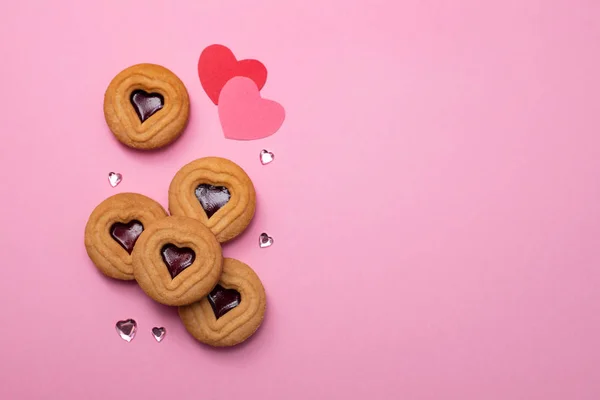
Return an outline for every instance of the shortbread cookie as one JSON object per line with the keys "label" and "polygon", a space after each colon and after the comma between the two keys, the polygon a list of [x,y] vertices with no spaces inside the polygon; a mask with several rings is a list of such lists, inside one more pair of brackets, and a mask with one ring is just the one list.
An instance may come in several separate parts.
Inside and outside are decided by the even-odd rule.
{"label": "shortbread cookie", "polygon": [[172,180],[169,190],[169,209],[172,215],[182,215],[197,219],[210,228],[219,242],[223,243],[237,236],[244,231],[251,221],[255,212],[256,196],[253,184],[246,172],[236,164],[226,159],[217,157],[208,157],[195,160],[181,168]]}
{"label": "shortbread cookie", "polygon": [[159,148],[168,145],[179,137],[187,124],[189,113],[189,98],[187,90],[181,80],[172,72],[166,68],[155,64],[136,64],[122,71],[112,80],[105,93],[104,102],[104,113],[107,124],[114,135],[118,140],[129,147],[146,150]]}
{"label": "shortbread cookie", "polygon": [[200,301],[187,306],[179,307],[179,315],[189,333],[201,342],[215,347],[233,346],[244,341],[254,334],[261,324],[263,320],[266,308],[266,294],[263,286],[258,276],[249,266],[235,259],[225,258],[222,275],[219,282],[209,295],[205,297]]}
{"label": "shortbread cookie", "polygon": [[85,230],[85,246],[89,257],[100,271],[111,278],[126,280],[134,280],[131,254],[142,231],[151,223],[167,216],[165,209],[157,202],[143,195],[134,193],[120,193],[106,199],[94,209],[88,220]]}
{"label": "shortbread cookie", "polygon": [[162,304],[173,306],[187,305],[199,300],[208,294],[216,286],[222,271],[223,262],[221,246],[209,229],[197,220],[181,216],[170,216],[148,226],[139,238],[132,254],[133,258],[133,270],[135,278],[142,289],[149,297]]}

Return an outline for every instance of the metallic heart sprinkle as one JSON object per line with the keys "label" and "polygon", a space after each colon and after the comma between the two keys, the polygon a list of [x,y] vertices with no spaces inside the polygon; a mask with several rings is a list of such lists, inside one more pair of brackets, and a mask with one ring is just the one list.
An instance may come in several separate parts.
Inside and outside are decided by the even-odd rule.
{"label": "metallic heart sprinkle", "polygon": [[260,153],[260,159],[262,164],[265,165],[271,163],[274,159],[274,155],[273,153],[268,151],[268,150],[263,149]]}
{"label": "metallic heart sprinkle", "polygon": [[161,342],[166,334],[166,329],[163,327],[154,327],[153,329],[152,327],[152,332],[153,336],[157,342]]}
{"label": "metallic heart sprinkle", "polygon": [[273,243],[274,241],[272,237],[271,237],[266,233],[261,233],[260,237],[259,238],[259,246],[262,248],[270,247]]}
{"label": "metallic heart sprinkle", "polygon": [[122,176],[120,173],[110,172],[108,175],[108,179],[110,184],[112,187],[116,187],[122,180]]}
{"label": "metallic heart sprinkle", "polygon": [[122,339],[128,342],[131,342],[135,336],[137,329],[137,324],[135,320],[131,319],[121,320],[116,323],[116,329]]}

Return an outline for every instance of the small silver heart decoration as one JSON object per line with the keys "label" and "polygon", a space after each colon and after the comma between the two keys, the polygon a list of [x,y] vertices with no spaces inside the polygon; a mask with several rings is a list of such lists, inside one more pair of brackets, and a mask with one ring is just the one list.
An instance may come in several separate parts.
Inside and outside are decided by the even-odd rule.
{"label": "small silver heart decoration", "polygon": [[112,187],[116,187],[122,180],[122,176],[120,173],[110,172],[108,175],[108,179],[110,184]]}
{"label": "small silver heart decoration", "polygon": [[154,327],[153,329],[152,327],[152,332],[153,336],[157,342],[161,342],[164,338],[166,334],[166,329],[163,327]]}
{"label": "small silver heart decoration", "polygon": [[268,151],[268,150],[263,149],[260,153],[260,159],[262,164],[265,165],[271,163],[274,159],[274,155],[273,153]]}
{"label": "small silver heart decoration", "polygon": [[259,246],[262,248],[270,247],[273,243],[274,241],[272,237],[271,237],[266,233],[261,233],[259,237]]}
{"label": "small silver heart decoration", "polygon": [[128,342],[131,342],[135,336],[137,329],[137,324],[135,320],[131,319],[121,320],[116,323],[116,329],[122,339]]}

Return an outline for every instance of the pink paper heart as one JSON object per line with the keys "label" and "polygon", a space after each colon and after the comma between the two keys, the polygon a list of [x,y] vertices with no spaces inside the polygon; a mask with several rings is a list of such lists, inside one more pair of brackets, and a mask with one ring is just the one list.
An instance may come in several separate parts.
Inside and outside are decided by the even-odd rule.
{"label": "pink paper heart", "polygon": [[221,91],[218,104],[218,111],[225,138],[239,140],[254,140],[263,138],[273,135],[281,126],[285,118],[285,110],[280,104],[274,101],[261,98],[258,88],[252,79],[238,76],[231,79],[227,82]]}

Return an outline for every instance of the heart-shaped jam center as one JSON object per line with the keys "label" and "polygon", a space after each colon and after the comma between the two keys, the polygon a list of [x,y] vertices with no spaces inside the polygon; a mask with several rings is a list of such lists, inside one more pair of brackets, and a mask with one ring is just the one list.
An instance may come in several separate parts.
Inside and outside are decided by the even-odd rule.
{"label": "heart-shaped jam center", "polygon": [[208,296],[209,302],[217,319],[224,315],[231,310],[239,305],[241,301],[241,297],[240,293],[233,289],[226,289],[219,285],[218,284]]}
{"label": "heart-shaped jam center", "polygon": [[192,265],[195,259],[195,252],[191,249],[186,247],[184,248],[180,248],[173,244],[167,244],[161,249],[162,258],[167,267],[172,278],[174,278],[185,269]]}
{"label": "heart-shaped jam center", "polygon": [[201,184],[195,189],[195,194],[206,214],[209,219],[222,207],[230,200],[231,196],[229,190],[225,187],[206,184]]}
{"label": "heart-shaped jam center", "polygon": [[138,238],[143,231],[143,225],[138,220],[133,220],[128,223],[124,224],[119,222],[115,223],[111,226],[110,232],[113,239],[118,243],[119,243],[130,255]]}
{"label": "heart-shaped jam center", "polygon": [[139,118],[142,123],[158,111],[163,108],[164,104],[164,98],[161,94],[157,93],[149,93],[142,90],[136,90],[132,92],[130,100]]}

